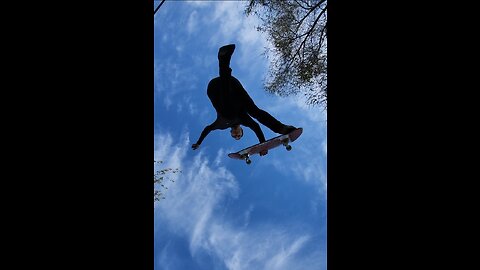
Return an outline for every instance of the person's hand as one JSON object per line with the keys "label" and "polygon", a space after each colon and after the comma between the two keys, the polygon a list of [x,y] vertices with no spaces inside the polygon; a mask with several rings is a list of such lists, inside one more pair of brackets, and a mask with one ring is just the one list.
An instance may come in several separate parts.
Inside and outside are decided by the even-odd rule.
{"label": "person's hand", "polygon": [[195,150],[201,145],[194,143],[196,144],[192,144],[192,149]]}
{"label": "person's hand", "polygon": [[264,156],[264,155],[268,154],[268,150],[264,150],[259,152],[260,156]]}

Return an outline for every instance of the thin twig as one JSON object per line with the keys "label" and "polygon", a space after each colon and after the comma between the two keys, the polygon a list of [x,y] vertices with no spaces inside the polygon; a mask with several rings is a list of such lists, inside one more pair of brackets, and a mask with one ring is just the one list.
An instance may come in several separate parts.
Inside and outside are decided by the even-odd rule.
{"label": "thin twig", "polygon": [[162,5],[166,0],[162,0],[162,1],[157,7],[154,11],[154,15],[155,15],[157,11]]}

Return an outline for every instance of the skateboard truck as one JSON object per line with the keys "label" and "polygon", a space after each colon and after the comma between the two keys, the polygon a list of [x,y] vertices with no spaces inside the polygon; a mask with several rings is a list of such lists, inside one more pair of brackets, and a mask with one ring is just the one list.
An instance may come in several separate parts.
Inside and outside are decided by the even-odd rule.
{"label": "skateboard truck", "polygon": [[292,148],[292,146],[287,143],[289,143],[289,139],[287,138],[288,139],[284,139],[282,142],[282,143],[285,147],[287,151],[290,151]]}
{"label": "skateboard truck", "polygon": [[247,154],[242,155],[242,157],[246,162],[247,164],[251,164],[251,161],[249,157],[249,156],[248,152]]}

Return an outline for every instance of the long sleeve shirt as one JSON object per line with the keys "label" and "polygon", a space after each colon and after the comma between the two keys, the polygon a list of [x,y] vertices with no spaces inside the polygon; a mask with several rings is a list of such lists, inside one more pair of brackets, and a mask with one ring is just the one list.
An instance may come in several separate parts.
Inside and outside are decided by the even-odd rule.
{"label": "long sleeve shirt", "polygon": [[196,143],[200,145],[207,135],[213,130],[219,129],[223,130],[236,125],[243,125],[254,131],[260,142],[266,141],[264,135],[258,123],[251,118],[248,113],[258,109],[239,81],[234,76],[230,76],[226,77],[218,77],[211,80],[208,85],[207,92],[209,98],[217,113],[217,119],[211,124],[205,127]]}
{"label": "long sleeve shirt", "polygon": [[265,138],[263,133],[258,123],[255,122],[249,115],[245,113],[240,115],[240,117],[232,120],[229,120],[217,114],[217,119],[211,124],[205,127],[196,143],[200,145],[208,134],[212,131],[220,129],[221,130],[227,129],[239,124],[248,127],[254,131],[256,135],[260,142],[264,142]]}

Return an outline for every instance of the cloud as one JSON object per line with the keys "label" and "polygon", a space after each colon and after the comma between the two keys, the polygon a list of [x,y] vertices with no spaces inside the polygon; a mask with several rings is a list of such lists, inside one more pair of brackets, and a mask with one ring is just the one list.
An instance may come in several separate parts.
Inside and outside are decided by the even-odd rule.
{"label": "cloud", "polygon": [[[288,224],[274,223],[266,217],[256,214],[263,208],[253,201],[245,203],[241,199],[243,181],[239,181],[234,173],[226,166],[229,162],[225,157],[229,149],[219,147],[218,151],[212,153],[203,148],[195,151],[191,150],[189,136],[186,127],[184,132],[169,133],[163,130],[155,135],[155,159],[165,161],[162,165],[183,170],[165,192],[166,199],[155,205],[155,265],[161,264],[161,269],[180,269],[183,261],[188,259],[205,264],[205,257],[212,258],[209,263],[219,264],[207,269],[230,269],[234,270],[249,269],[323,269],[325,252],[318,249],[318,232],[312,228],[306,230],[304,224]],[[297,99],[289,98],[283,99],[266,95],[261,87],[261,78],[265,72],[267,61],[261,54],[267,45],[265,36],[254,28],[257,23],[255,16],[246,17],[243,13],[245,2],[226,1],[220,2],[195,1],[191,2],[171,2],[172,6],[186,4],[188,9],[169,9],[172,15],[181,17],[182,25],[173,31],[168,18],[159,23],[159,36],[155,58],[155,93],[159,106],[185,113],[185,117],[196,114],[198,122],[202,124],[214,119],[214,111],[206,96],[199,97],[197,90],[206,94],[206,88],[210,75],[217,76],[217,64],[216,53],[219,46],[229,43],[236,43],[238,47],[232,60],[234,71],[244,75],[238,77],[259,107],[269,112],[282,122],[305,127],[305,132],[299,140],[291,145],[295,148],[281,157],[282,161],[268,157],[253,165],[258,169],[271,166],[289,176],[296,175],[296,181],[303,181],[316,187],[320,192],[326,184],[325,168],[326,164],[326,118],[317,110],[306,107]],[[313,213],[321,206],[315,199],[311,203]],[[235,215],[227,205],[236,204]]]}
{"label": "cloud", "polygon": [[166,95],[163,100],[163,104],[164,104],[166,110],[170,110],[169,109],[171,106],[173,102],[172,103],[171,96],[167,95]]}
{"label": "cloud", "polygon": [[282,250],[268,261],[265,268],[268,269],[279,269],[284,268],[289,258],[290,257],[296,254],[303,245],[309,238],[308,236],[302,236],[297,239],[291,244]]}
{"label": "cloud", "polygon": [[217,224],[213,224],[210,228],[210,234],[208,239],[202,243],[204,249],[211,253],[215,254],[223,261],[226,268],[231,270],[264,269],[274,270],[283,269],[319,269],[314,267],[314,264],[319,264],[314,260],[310,259],[310,265],[303,264],[303,257],[308,258],[314,255],[312,252],[301,254],[305,249],[306,244],[310,239],[310,235],[299,235],[280,228],[272,224],[261,228],[247,229],[240,230],[234,227]]}
{"label": "cloud", "polygon": [[[195,67],[187,65],[183,65],[177,61],[174,61],[171,56],[167,58],[159,60],[158,58],[155,59],[154,64],[155,98],[161,100],[163,105],[166,110],[170,109],[172,104],[177,104],[176,109],[181,112],[183,108],[187,108],[190,114],[195,115],[198,113],[198,109],[196,105],[191,102],[192,96],[191,98],[192,91],[199,89],[199,80],[196,72],[194,71]],[[184,50],[183,46],[177,45],[175,50],[179,52]]]}
{"label": "cloud", "polygon": [[249,207],[244,213],[244,225],[243,225],[244,227],[248,226],[248,225],[250,221],[250,217],[251,213],[254,209],[254,207],[251,203]]}
{"label": "cloud", "polygon": [[184,133],[178,142],[175,143],[170,133],[156,135],[155,143],[156,147],[154,155],[156,160],[163,160],[166,167],[178,168],[183,172],[178,175],[177,181],[169,189],[166,195],[168,198],[157,204],[157,213],[161,215],[167,225],[171,226],[171,230],[189,234],[191,238],[191,243],[192,247],[196,246],[196,243],[203,232],[205,223],[209,220],[212,212],[226,196],[231,196],[235,197],[238,192],[238,186],[232,173],[224,167],[210,164],[203,151],[195,152],[193,159],[187,159],[187,151],[191,151],[188,133]]}
{"label": "cloud", "polygon": [[215,158],[214,162],[215,166],[219,166],[222,162],[222,159],[223,161],[225,157],[225,153],[226,151],[222,148],[220,148],[217,152],[216,158]]}
{"label": "cloud", "polygon": [[205,28],[212,30],[212,35],[209,41],[209,45],[216,48],[229,43],[235,43],[237,47],[236,53],[239,57],[232,58],[232,66],[238,63],[238,67],[242,67],[250,69],[254,66],[259,70],[264,70],[265,63],[261,58],[264,48],[269,45],[264,33],[257,31],[256,28],[260,23],[259,19],[255,16],[247,16],[244,12],[246,6],[245,2],[231,1],[216,2],[212,7],[213,13],[211,17],[205,16],[203,22]]}
{"label": "cloud", "polygon": [[[277,119],[283,123],[292,125],[303,128],[303,132],[301,136],[298,140],[292,143],[292,149],[289,153],[281,146],[270,151],[269,155],[281,155],[281,158],[272,158],[272,156],[263,159],[259,164],[263,169],[273,165],[275,170],[287,176],[291,179],[301,181],[312,186],[320,193],[321,197],[325,196],[327,185],[327,130],[326,113],[317,108],[312,108],[304,104],[301,99],[297,97],[290,97],[284,98],[273,96],[263,96],[259,95],[256,101],[257,105],[268,112]],[[278,135],[263,127],[266,137],[271,138]]]}
{"label": "cloud", "polygon": [[214,10],[213,14],[211,18],[205,18],[210,28],[218,27],[212,36],[209,42],[211,46],[217,46],[221,43],[223,45],[229,43],[234,43],[235,37],[239,28],[241,27],[244,15],[239,12],[239,2],[242,6],[245,4],[240,2],[234,1],[223,1],[221,2],[216,2],[214,6]]}
{"label": "cloud", "polygon": [[[188,243],[188,252],[193,260],[201,260],[203,253],[215,257],[215,262],[220,263],[217,267],[233,270],[254,269],[312,269],[321,264],[314,257],[317,253],[306,248],[311,241],[313,233],[300,229],[301,225],[290,224],[287,226],[256,218],[255,225],[249,224],[251,214],[255,208],[253,204],[248,205],[242,212],[240,224],[229,219],[225,212],[224,204],[229,200],[236,200],[240,193],[240,187],[233,173],[224,167],[218,156],[224,156],[225,150],[220,149],[217,153],[215,160],[211,163],[203,151],[195,152],[189,149],[188,133],[183,133],[177,141],[170,133],[158,133],[156,137],[155,159],[164,161],[167,166],[178,167],[182,170],[174,184],[169,188],[165,199],[157,204],[155,210],[155,236],[159,233],[160,227],[163,233],[172,233]],[[169,239],[157,239],[156,264],[161,261],[162,265],[174,265],[174,261],[168,262]],[[308,261],[311,265],[305,265],[303,261]]]}
{"label": "cloud", "polygon": [[194,10],[189,16],[187,24],[187,30],[189,34],[191,34],[197,30],[197,27],[199,23],[198,18],[198,12]]}
{"label": "cloud", "polygon": [[[170,242],[169,242],[163,247],[158,260],[158,265],[161,266],[162,270],[174,270],[179,269],[178,266],[179,265],[177,257],[173,254],[172,253],[170,245]],[[153,268],[157,269],[155,266]]]}
{"label": "cloud", "polygon": [[162,166],[173,168],[180,168],[183,166],[182,162],[185,157],[190,143],[189,140],[189,134],[185,133],[179,138],[180,142],[174,146],[172,135],[169,133],[164,134],[160,133],[155,135],[154,140],[155,149],[154,150],[154,159],[157,161],[163,161]]}
{"label": "cloud", "polygon": [[199,7],[201,8],[206,7],[212,4],[212,2],[210,1],[186,1],[187,4],[193,6],[197,8]]}
{"label": "cloud", "polygon": [[[257,87],[265,71],[266,61],[261,55],[263,53],[266,40],[262,33],[257,31],[255,27],[258,23],[258,19],[254,16],[246,16],[244,12],[246,4],[243,2],[232,1],[200,2],[205,4],[198,5],[194,2],[187,2],[186,8],[177,14],[178,19],[185,22],[184,26],[175,30],[168,19],[175,14],[170,14],[158,25],[163,25],[167,29],[159,28],[158,33],[159,37],[154,64],[156,97],[161,100],[166,111],[172,108],[172,104],[176,104],[175,110],[179,112],[185,110],[194,115],[210,104],[201,105],[199,109],[193,104],[187,104],[177,105],[183,101],[178,95],[194,91],[205,91],[209,79],[200,74],[209,72],[209,76],[218,76],[216,53],[219,46],[231,43],[237,44],[236,57],[232,57],[232,67],[235,72],[245,73],[247,77],[243,76],[242,82],[246,81],[249,89],[248,81],[253,81]],[[195,48],[191,46],[197,42],[203,42],[207,43],[205,48]]]}
{"label": "cloud", "polygon": [[241,16],[245,17],[240,29],[238,31],[238,35],[237,39],[241,45],[239,49],[239,55],[240,57],[238,61],[239,66],[245,68],[245,70],[250,70],[253,65],[260,71],[257,77],[261,77],[265,76],[265,72],[267,65],[266,56],[264,55],[265,51],[270,45],[265,34],[265,33],[259,31],[255,28],[260,25],[259,19],[255,16],[246,16],[241,9]]}

